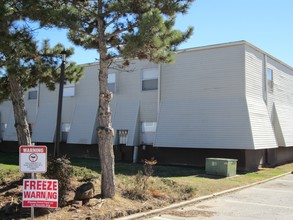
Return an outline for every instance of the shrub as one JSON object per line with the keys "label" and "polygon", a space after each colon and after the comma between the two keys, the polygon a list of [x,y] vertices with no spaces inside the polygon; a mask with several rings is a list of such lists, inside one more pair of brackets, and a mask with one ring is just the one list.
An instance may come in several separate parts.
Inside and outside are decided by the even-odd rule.
{"label": "shrub", "polygon": [[143,173],[140,169],[138,172],[135,176],[134,186],[132,188],[124,190],[123,196],[133,200],[143,200],[143,201],[147,200],[148,194],[148,181],[149,179],[152,175],[154,171],[153,166],[158,163],[157,162],[153,157],[151,160],[144,160],[144,171]]}
{"label": "shrub", "polygon": [[70,190],[70,180],[72,176],[73,170],[73,166],[72,168],[71,163],[67,157],[65,156],[57,158],[51,158],[48,163],[47,171],[44,176],[49,179],[57,179],[58,181],[59,193],[59,200],[60,206],[62,206],[66,205],[64,199],[65,195],[68,190]]}
{"label": "shrub", "polygon": [[157,162],[152,156],[151,160],[146,160],[145,158],[144,163],[144,174],[148,177],[152,176],[152,175],[154,171],[153,166],[157,164]]}

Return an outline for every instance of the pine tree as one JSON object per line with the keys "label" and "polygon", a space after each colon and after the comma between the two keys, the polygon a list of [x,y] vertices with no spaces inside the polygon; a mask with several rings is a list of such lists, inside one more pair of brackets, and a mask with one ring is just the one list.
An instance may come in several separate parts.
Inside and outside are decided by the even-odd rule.
{"label": "pine tree", "polygon": [[[38,43],[33,36],[35,30],[32,26],[32,22],[25,17],[26,11],[22,6],[21,1],[1,1],[0,8],[0,89],[0,102],[6,99],[12,100],[15,122],[15,126],[17,133],[19,145],[31,145],[31,140],[28,122],[27,123],[24,99],[24,92],[31,88],[36,87],[38,83],[44,83],[51,90],[55,90],[55,83],[59,81],[60,68],[59,67],[60,63],[59,54],[64,49],[60,43],[51,49],[48,40],[44,41],[41,47],[38,47]],[[73,63],[69,63],[66,69],[66,77],[69,82],[76,82],[81,76],[82,68]],[[73,54],[73,49],[71,48],[66,51],[69,56]]]}
{"label": "pine tree", "polygon": [[108,91],[107,82],[109,67],[115,59],[123,57],[125,66],[128,63],[127,60],[132,58],[145,59],[158,63],[168,63],[173,61],[172,56],[173,52],[179,44],[188,39],[192,32],[192,28],[188,28],[186,32],[183,32],[173,29],[175,21],[176,14],[181,13],[186,13],[193,0],[120,0],[92,0],[90,1],[63,1],[68,5],[69,14],[73,16],[65,25],[70,29],[68,37],[77,45],[82,46],[87,49],[95,49],[99,54],[99,93],[98,126],[99,154],[100,154],[102,179],[101,188],[102,195],[107,198],[112,198],[115,194],[113,141],[114,131],[111,125],[111,117],[110,104],[112,97],[112,93]]}

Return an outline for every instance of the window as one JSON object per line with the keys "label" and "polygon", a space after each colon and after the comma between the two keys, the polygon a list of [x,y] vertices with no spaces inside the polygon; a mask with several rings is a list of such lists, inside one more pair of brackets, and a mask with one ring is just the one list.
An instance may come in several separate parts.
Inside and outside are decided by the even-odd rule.
{"label": "window", "polygon": [[142,132],[156,132],[157,122],[142,122]]}
{"label": "window", "polygon": [[37,88],[33,88],[29,90],[28,93],[28,99],[31,100],[37,99],[38,93],[38,92]]}
{"label": "window", "polygon": [[266,78],[267,92],[272,92],[273,90],[273,70],[269,68],[267,68],[266,74]]}
{"label": "window", "polygon": [[154,143],[155,136],[156,134],[157,122],[142,122],[141,127],[142,134],[141,137],[142,138],[141,140],[142,144],[150,144],[150,145]]}
{"label": "window", "polygon": [[67,142],[68,133],[69,133],[71,127],[71,123],[62,123],[61,126],[61,130],[62,134],[61,139],[62,142]]}
{"label": "window", "polygon": [[108,76],[108,90],[113,93],[117,92],[116,91],[116,74],[114,73],[109,73]]}
{"label": "window", "polygon": [[75,96],[75,84],[69,83],[65,83],[67,84],[64,84],[63,96],[66,97],[70,97]]}
{"label": "window", "polygon": [[143,69],[142,74],[142,89],[143,91],[152,90],[157,90],[158,88],[158,77],[159,73],[157,68],[151,68],[149,69]]}

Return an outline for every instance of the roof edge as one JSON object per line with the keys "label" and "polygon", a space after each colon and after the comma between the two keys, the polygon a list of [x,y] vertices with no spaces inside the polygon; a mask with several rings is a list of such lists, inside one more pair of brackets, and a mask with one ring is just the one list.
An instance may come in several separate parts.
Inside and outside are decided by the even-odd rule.
{"label": "roof edge", "polygon": [[[182,49],[175,51],[175,54],[178,54],[187,52],[191,52],[201,50],[215,49],[218,48],[233,46],[245,45],[250,47],[263,54],[267,56],[273,60],[285,66],[291,70],[293,71],[293,67],[277,58],[268,53],[254,45],[244,40],[240,40],[240,41],[229,42],[216,44],[210,45],[201,46],[183,49]],[[78,64],[81,66],[85,67],[89,66],[93,66],[98,65],[98,62],[91,62],[93,63]],[[132,59],[135,60],[139,60],[136,58]]]}
{"label": "roof edge", "polygon": [[179,53],[190,52],[200,50],[205,50],[219,48],[231,46],[245,45],[250,47],[261,53],[265,55],[288,68],[293,71],[293,67],[277,58],[268,53],[254,45],[244,40],[240,40],[242,41],[238,41],[232,42],[222,43],[211,45],[202,46],[191,48],[177,50],[176,53],[181,54]]}

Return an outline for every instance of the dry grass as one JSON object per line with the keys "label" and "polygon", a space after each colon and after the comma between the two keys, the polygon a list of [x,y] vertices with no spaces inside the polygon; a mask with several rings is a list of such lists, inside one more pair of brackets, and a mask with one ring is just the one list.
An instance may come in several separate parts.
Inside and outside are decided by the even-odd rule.
{"label": "dry grass", "polygon": [[[102,200],[100,198],[100,169],[96,160],[78,160],[73,160],[74,170],[74,177],[71,181],[72,187],[75,188],[87,180],[95,178],[95,184],[96,194],[95,198],[98,202],[91,203],[86,203],[82,206],[76,207],[69,205],[61,209],[47,211],[44,215],[40,215],[35,219],[85,219],[89,217],[93,219],[109,219],[128,215],[170,205],[170,204],[189,199],[211,194],[236,187],[245,185],[273,177],[293,170],[293,164],[289,164],[273,168],[262,169],[257,172],[242,174],[232,177],[226,178],[222,178],[205,175],[204,170],[187,167],[154,166],[153,176],[146,177],[142,174],[144,166],[140,164],[136,165],[132,164],[116,164],[116,194],[115,198]],[[16,201],[21,199],[21,186],[14,183],[9,185],[14,180],[20,179],[21,175],[18,171],[17,166],[12,169],[6,169],[7,165],[0,165],[0,175],[5,182],[0,187],[0,194],[1,208],[12,200]],[[208,216],[214,213],[174,213],[179,216],[185,217],[197,215],[198,216]],[[0,213],[0,219],[5,219],[5,215]]]}
{"label": "dry grass", "polygon": [[267,179],[289,172],[293,171],[293,163],[284,165],[273,168],[263,168],[258,171],[244,174],[240,174],[236,176],[227,178],[223,178],[215,177],[203,174],[192,176],[178,177],[174,177],[168,178],[176,181],[179,183],[189,185],[197,189],[196,197],[198,197],[211,194],[225,190],[250,184]]}

